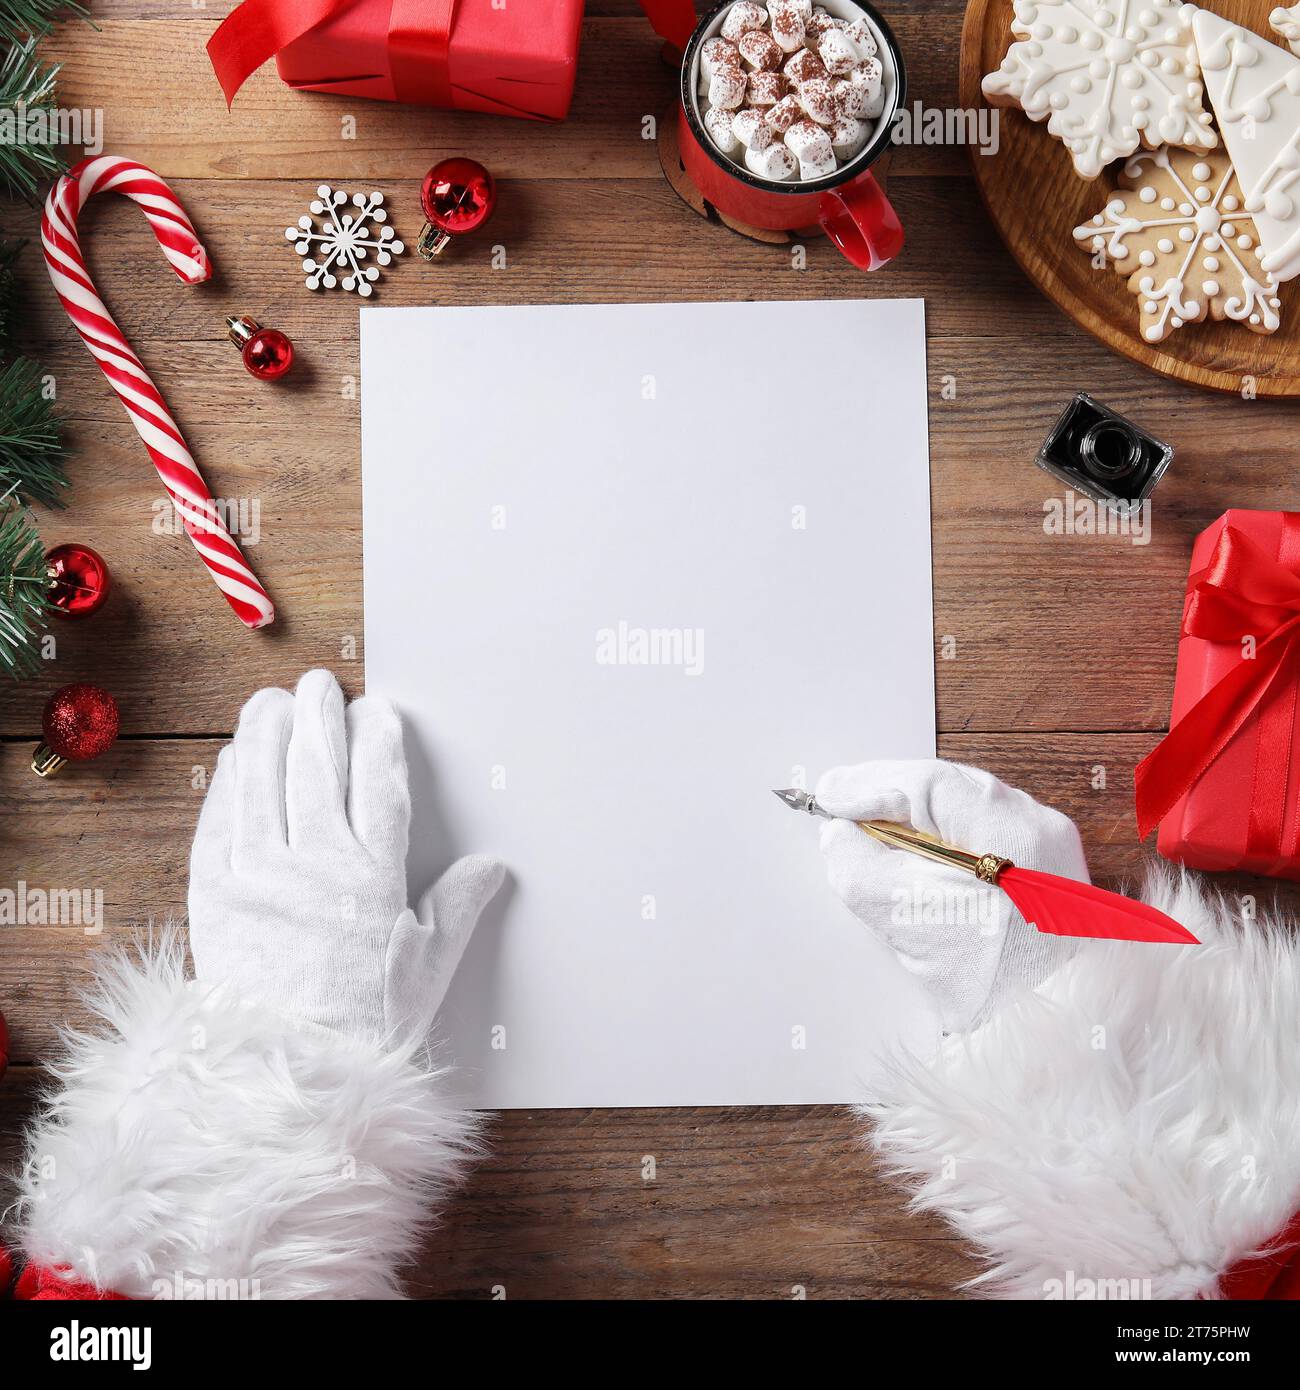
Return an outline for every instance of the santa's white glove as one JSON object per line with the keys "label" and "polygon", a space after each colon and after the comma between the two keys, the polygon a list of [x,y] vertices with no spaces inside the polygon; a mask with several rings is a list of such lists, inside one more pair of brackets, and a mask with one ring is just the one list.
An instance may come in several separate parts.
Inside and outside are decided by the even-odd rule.
{"label": "santa's white glove", "polygon": [[341,690],[331,673],[317,669],[303,676],[294,695],[277,688],[261,690],[244,705],[233,742],[221,753],[198,825],[191,858],[188,928],[196,975],[204,983],[232,982],[243,997],[268,999],[290,1016],[319,1027],[399,1046],[427,1033],[479,915],[504,880],[501,864],[482,855],[455,862],[411,911],[407,905],[406,862],[410,807],[400,721],[390,704],[373,696],[358,699],[345,709]]}
{"label": "santa's white glove", "polygon": [[824,823],[821,840],[832,886],[856,916],[883,938],[908,970],[920,977],[936,1002],[945,1032],[965,1031],[979,1025],[1004,989],[1015,982],[1040,983],[1074,950],[1072,943],[1030,929],[1004,893],[961,872],[879,844],[852,824],[852,820],[882,820],[908,824],[967,850],[995,853],[1024,867],[1090,881],[1078,830],[1070,819],[981,770],[936,760],[908,762],[879,761],[830,770],[819,782],[815,797],[827,812],[844,819]]}

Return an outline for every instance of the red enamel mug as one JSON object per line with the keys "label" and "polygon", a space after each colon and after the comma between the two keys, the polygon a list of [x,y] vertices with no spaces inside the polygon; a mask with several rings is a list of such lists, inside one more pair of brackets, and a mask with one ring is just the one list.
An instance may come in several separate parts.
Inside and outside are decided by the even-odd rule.
{"label": "red enamel mug", "polygon": [[865,16],[875,33],[883,72],[885,104],[868,144],[854,158],[822,179],[778,183],[759,179],[716,148],[703,126],[699,93],[700,50],[704,42],[718,33],[731,6],[730,0],[698,23],[685,50],[678,115],[680,158],[689,177],[706,200],[722,213],[756,228],[792,231],[819,224],[838,249],[860,270],[876,270],[892,260],[903,249],[904,233],[900,220],[870,169],[891,144],[893,118],[906,99],[906,69],[896,38],[879,13],[866,0],[818,0],[831,14],[850,20]]}

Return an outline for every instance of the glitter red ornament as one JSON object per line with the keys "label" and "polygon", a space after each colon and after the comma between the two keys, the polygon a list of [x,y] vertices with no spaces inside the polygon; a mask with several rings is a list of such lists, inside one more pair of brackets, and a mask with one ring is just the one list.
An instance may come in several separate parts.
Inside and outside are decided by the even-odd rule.
{"label": "glitter red ornament", "polygon": [[111,578],[107,564],[99,554],[89,547],[76,543],[65,543],[51,549],[46,555],[47,573],[50,581],[49,600],[55,612],[66,618],[78,619],[90,616],[102,606],[111,588]]}
{"label": "glitter red ornament", "polygon": [[423,181],[420,196],[422,208],[427,221],[417,242],[417,250],[424,259],[431,260],[442,251],[453,237],[474,231],[489,219],[496,205],[496,190],[493,178],[484,166],[469,158],[457,157],[441,161],[428,171]]}
{"label": "glitter red ornament", "polygon": [[291,340],[279,330],[261,327],[255,320],[246,316],[236,317],[228,316],[226,320],[230,340],[240,349],[245,367],[256,379],[268,381],[278,380],[290,370],[294,360],[294,349]]}
{"label": "glitter red ornament", "polygon": [[45,707],[42,718],[43,741],[34,751],[31,767],[39,776],[46,777],[56,774],[70,761],[87,761],[105,752],[116,741],[120,720],[117,703],[109,693],[93,685],[78,683],[60,688],[51,696]]}

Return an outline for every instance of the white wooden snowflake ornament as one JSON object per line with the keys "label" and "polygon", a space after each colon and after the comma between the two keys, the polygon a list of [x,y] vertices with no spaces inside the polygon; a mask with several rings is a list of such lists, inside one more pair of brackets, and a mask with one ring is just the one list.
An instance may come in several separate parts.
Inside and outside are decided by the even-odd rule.
{"label": "white wooden snowflake ornament", "polygon": [[1080,177],[1094,180],[1111,161],[1132,154],[1143,144],[1153,148],[1166,143],[1210,150],[1218,143],[1209,112],[1204,109],[1196,50],[1186,9],[1180,0],[1015,0],[1012,32],[1016,36],[999,70],[983,78],[983,92],[993,104],[1019,104],[1032,121],[1048,121],[1048,130],[1069,148]]}
{"label": "white wooden snowflake ornament", "polygon": [[1280,302],[1274,277],[1260,266],[1261,249],[1234,170],[1226,152],[1198,153],[1166,146],[1154,152],[1140,152],[1127,161],[1120,186],[1102,211],[1073,231],[1075,243],[1128,277],[1128,287],[1139,298],[1141,335],[1150,343],[1162,342],[1173,329],[1209,318],[1241,322],[1257,333],[1273,333],[1280,325]]}
{"label": "white wooden snowflake ornament", "polygon": [[388,215],[381,192],[352,194],[350,202],[356,213],[339,211],[350,201],[347,193],[322,184],[317,189],[318,198],[309,204],[310,212],[323,220],[319,229],[311,216],[300,217],[296,226],[286,228],[285,237],[295,243],[294,250],[301,256],[307,289],[332,289],[337,286],[368,298],[383,268],[406,249],[387,222]]}

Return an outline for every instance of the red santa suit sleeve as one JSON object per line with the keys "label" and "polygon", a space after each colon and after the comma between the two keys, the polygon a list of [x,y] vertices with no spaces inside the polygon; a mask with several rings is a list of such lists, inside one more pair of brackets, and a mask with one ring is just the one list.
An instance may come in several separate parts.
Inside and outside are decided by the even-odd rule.
{"label": "red santa suit sleeve", "polygon": [[90,1032],[72,1032],[50,1070],[57,1085],[29,1134],[17,1208],[18,1255],[25,1265],[17,1297],[400,1298],[400,1270],[417,1249],[434,1201],[457,1176],[473,1147],[473,1119],[446,1095],[446,1079],[417,1044],[390,1051],[368,1040],[298,1025],[264,1001],[249,1001],[187,978],[182,945],[172,936],[137,958],[111,951],[103,959],[92,1004],[101,1024]]}
{"label": "red santa suit sleeve", "polygon": [[987,1293],[1016,1298],[1099,1298],[1294,1297],[1298,1290],[1295,1248],[1300,1233],[1300,1121],[1300,950],[1293,930],[1278,922],[1245,921],[1190,876],[1154,875],[1146,899],[1193,931],[1202,946],[1088,942],[1040,986],[1012,991],[977,1032],[947,1037],[937,1058],[901,1062],[866,1113],[873,1141],[888,1168],[913,1186],[915,1207],[943,1214],[984,1258],[988,1269],[977,1282]]}

